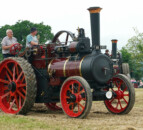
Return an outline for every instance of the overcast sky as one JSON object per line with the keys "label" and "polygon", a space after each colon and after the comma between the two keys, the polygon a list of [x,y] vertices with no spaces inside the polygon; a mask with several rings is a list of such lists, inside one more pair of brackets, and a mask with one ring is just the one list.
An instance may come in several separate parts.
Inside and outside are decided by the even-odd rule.
{"label": "overcast sky", "polygon": [[101,24],[101,44],[103,45],[107,45],[110,50],[111,48],[111,39],[119,39],[118,46],[119,49],[126,44],[128,39],[134,35],[133,27],[137,27],[140,32],[143,32],[143,0],[2,0],[0,3],[1,4],[0,9],[0,26],[2,26],[6,24],[10,24],[10,25],[14,24],[19,20],[30,20],[30,21],[35,23],[44,22],[44,24],[48,24],[52,27],[52,31],[54,34],[59,31],[62,30],[67,30],[71,31],[75,33],[77,28],[80,27],[84,28],[86,33],[86,36],[91,37],[90,34],[90,24],[89,13],[86,9],[93,6],[99,6],[103,8],[101,12],[101,20],[100,18]]}

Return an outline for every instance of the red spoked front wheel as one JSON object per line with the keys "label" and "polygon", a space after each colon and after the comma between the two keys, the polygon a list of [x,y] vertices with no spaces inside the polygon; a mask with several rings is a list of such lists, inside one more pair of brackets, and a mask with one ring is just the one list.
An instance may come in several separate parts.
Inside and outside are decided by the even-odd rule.
{"label": "red spoked front wheel", "polygon": [[58,103],[45,103],[46,107],[51,110],[54,111],[61,111],[63,109],[61,107],[56,104]]}
{"label": "red spoked front wheel", "polygon": [[[28,62],[21,58],[6,58],[0,65],[0,108],[3,112],[13,114],[19,114],[17,113],[25,114],[27,113],[34,103],[34,100],[36,93],[35,81],[31,81],[31,80],[35,80],[35,76],[33,70],[29,64]],[[31,93],[32,92],[34,93]]]}
{"label": "red spoked front wheel", "polygon": [[60,98],[63,111],[70,117],[77,118],[83,118],[87,116],[90,111],[92,104],[92,94],[89,85],[86,80],[85,81],[82,77],[76,76],[75,76],[67,79],[63,84],[61,89]]}
{"label": "red spoked front wheel", "polygon": [[126,114],[130,112],[134,105],[135,99],[135,93],[134,88],[131,83],[129,79],[124,75],[120,74],[114,77],[113,78],[110,83],[112,82],[112,86],[114,87],[110,89],[114,94],[113,98],[110,100],[105,100],[105,104],[108,110],[113,113],[116,114]]}

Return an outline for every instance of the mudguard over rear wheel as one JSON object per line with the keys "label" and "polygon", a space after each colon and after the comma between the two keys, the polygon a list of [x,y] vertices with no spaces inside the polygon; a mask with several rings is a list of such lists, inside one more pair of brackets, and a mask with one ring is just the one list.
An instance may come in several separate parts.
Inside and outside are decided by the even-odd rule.
{"label": "mudguard over rear wheel", "polygon": [[112,88],[110,89],[114,94],[113,98],[110,100],[105,100],[105,102],[104,102],[106,107],[109,111],[110,112],[114,114],[125,114],[129,113],[132,109],[134,105],[135,101],[135,91],[133,86],[130,80],[129,79],[129,78],[122,74],[119,74],[117,75],[110,80],[111,85],[112,83]]}
{"label": "mudguard over rear wheel", "polygon": [[72,76],[74,77],[70,77],[66,80],[65,81],[62,86],[60,94],[60,97],[62,108],[65,114],[69,116],[69,117],[76,118],[82,118],[86,117],[89,113],[92,105],[92,95],[91,90],[89,86],[89,85],[86,80],[81,77],[77,76]]}
{"label": "mudguard over rear wheel", "polygon": [[0,64],[0,108],[3,112],[11,114],[26,114],[32,107],[35,101],[35,99],[37,91],[36,82],[36,78],[33,70],[31,66],[27,61],[22,58],[18,58],[14,57],[16,58],[8,58],[3,60]]}

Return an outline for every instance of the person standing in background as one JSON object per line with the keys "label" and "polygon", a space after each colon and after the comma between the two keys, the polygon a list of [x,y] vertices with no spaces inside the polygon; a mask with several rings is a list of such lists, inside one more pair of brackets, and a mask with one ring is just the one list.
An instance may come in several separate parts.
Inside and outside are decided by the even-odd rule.
{"label": "person standing in background", "polygon": [[13,31],[11,29],[7,29],[6,32],[6,34],[7,36],[3,38],[2,43],[1,41],[2,46],[2,50],[3,58],[12,57],[14,57],[14,55],[10,54],[10,48],[13,44],[17,43],[17,39],[14,37],[13,36]]}

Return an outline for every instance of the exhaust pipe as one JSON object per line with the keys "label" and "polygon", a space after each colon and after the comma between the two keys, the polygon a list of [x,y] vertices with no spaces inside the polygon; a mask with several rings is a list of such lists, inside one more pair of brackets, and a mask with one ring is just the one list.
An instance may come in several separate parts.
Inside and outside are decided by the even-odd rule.
{"label": "exhaust pipe", "polygon": [[96,50],[96,51],[100,51],[100,12],[102,8],[98,7],[91,7],[88,9],[90,13],[91,28],[92,42],[92,48]]}
{"label": "exhaust pipe", "polygon": [[119,40],[114,39],[110,41],[112,41],[112,59],[116,59],[117,57],[117,41]]}

